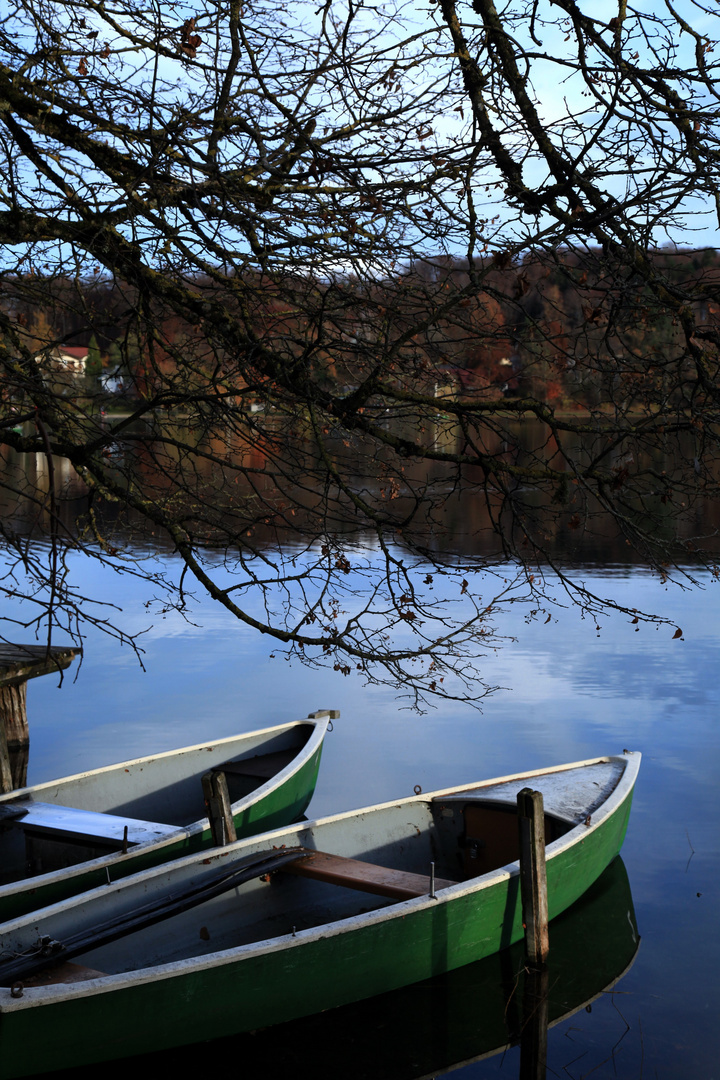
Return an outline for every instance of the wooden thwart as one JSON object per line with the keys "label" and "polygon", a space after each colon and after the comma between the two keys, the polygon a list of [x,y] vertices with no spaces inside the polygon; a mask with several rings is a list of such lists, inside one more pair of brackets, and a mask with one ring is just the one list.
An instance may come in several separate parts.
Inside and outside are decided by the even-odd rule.
{"label": "wooden thwart", "polygon": [[13,821],[24,830],[41,836],[61,838],[65,837],[89,843],[102,842],[119,845],[125,841],[131,845],[154,841],[177,833],[177,826],[137,819],[125,816],[27,800],[2,804],[0,808],[0,821]]}
{"label": "wooden thwart", "polygon": [[[430,876],[401,871],[358,860],[307,849],[307,854],[284,866],[282,872],[310,878],[341,886],[401,900],[428,895],[432,889]],[[454,885],[455,881],[434,878],[434,888],[438,890]]]}

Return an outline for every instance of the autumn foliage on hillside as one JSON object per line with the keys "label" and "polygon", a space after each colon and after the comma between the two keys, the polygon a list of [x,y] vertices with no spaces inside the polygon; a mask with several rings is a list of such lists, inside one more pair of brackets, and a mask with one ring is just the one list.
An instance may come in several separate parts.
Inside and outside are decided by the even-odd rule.
{"label": "autumn foliage on hillside", "polygon": [[[391,278],[368,286],[349,277],[329,284],[297,275],[278,284],[255,274],[243,289],[245,319],[259,345],[270,348],[289,364],[307,363],[319,385],[351,390],[367,378],[379,349],[396,353],[388,375],[404,392],[441,397],[527,398],[571,409],[593,409],[621,400],[638,406],[662,384],[677,384],[676,360],[683,352],[679,323],[659,306],[640,279],[628,279],[620,290],[608,273],[602,253],[561,251],[514,261],[500,253],[474,267],[472,276],[465,261],[446,257],[419,261]],[[11,281],[5,281],[0,306],[16,312],[29,350],[56,344],[87,344],[95,334],[104,355],[105,372],[121,371],[125,395],[147,399],[157,397],[169,408],[180,392],[219,380],[238,401],[257,402],[269,389],[268,378],[253,371],[252,355],[234,356],[207,337],[208,330],[157,304],[141,312],[134,291],[108,279],[37,278],[33,287],[34,304],[18,299]],[[697,325],[709,329],[720,325],[720,257],[713,249],[655,251],[654,262],[668,277],[703,297],[694,303]],[[188,283],[203,296],[218,293],[218,283],[196,278]],[[474,291],[471,278],[480,273],[482,287]],[[320,310],[322,321],[308,317],[308,312]],[[17,292],[27,295],[26,281]]]}

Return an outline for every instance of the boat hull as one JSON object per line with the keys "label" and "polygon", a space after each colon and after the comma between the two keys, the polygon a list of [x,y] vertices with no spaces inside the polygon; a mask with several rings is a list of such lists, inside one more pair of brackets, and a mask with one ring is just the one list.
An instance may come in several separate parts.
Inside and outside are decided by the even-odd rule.
{"label": "boat hull", "polygon": [[[256,752],[261,752],[266,744],[274,746],[284,739],[295,738],[295,731],[308,731],[309,735],[290,764],[246,796],[232,803],[233,818],[238,838],[245,838],[289,824],[303,815],[314,793],[328,721],[324,717],[281,725],[240,736],[124,763],[94,772],[10,793],[0,804],[21,803],[24,798],[53,798],[60,804],[67,795],[77,794],[79,803],[93,805],[92,784],[111,786],[120,773],[130,786],[135,778],[164,766],[163,784],[173,784],[173,764],[184,757],[191,759],[199,805],[202,810],[201,772],[248,745]],[[95,888],[176,859],[211,848],[213,843],[209,822],[204,818],[178,828],[154,842],[143,843],[123,854],[116,852],[50,872],[0,885],[0,920],[7,921]],[[132,794],[123,796],[131,808],[139,801],[131,787]]]}
{"label": "boat hull", "polygon": [[[273,1025],[366,998],[447,972],[497,952],[523,937],[518,867],[516,863],[438,891],[436,897],[422,896],[274,938],[155,967],[69,986],[27,988],[21,998],[12,998],[9,989],[0,989],[0,1053],[6,1078],[143,1053]],[[633,788],[626,785],[590,825],[578,825],[547,849],[548,906],[551,919],[567,909],[593,884],[620,851],[628,824]],[[263,838],[266,847],[296,842],[299,833],[285,830]],[[398,816],[408,816],[414,800],[392,805]],[[359,813],[361,823],[389,805]],[[309,824],[303,832],[320,832],[321,822]]]}
{"label": "boat hull", "polygon": [[[133,1058],[126,1066],[144,1077],[176,1071],[184,1075],[205,1072],[209,1059],[242,1061],[244,1075],[263,1075],[268,1069],[268,1045],[272,1045],[272,1074],[279,1076],[298,1072],[298,1046],[313,1047],[308,1063],[315,1080],[336,1080],[339,1060],[346,1080],[421,1080],[505,1051],[528,1038],[528,1018],[536,1015],[537,997],[528,998],[523,942],[519,942],[506,951],[432,979],[272,1028],[259,1030]],[[548,1026],[564,1022],[612,989],[633,964],[640,942],[629,883],[622,858],[618,856],[583,898],[552,923],[552,946],[546,973],[548,989]],[[97,1065],[73,1070],[74,1080],[96,1080]],[[303,1075],[310,1070],[299,1066]]]}

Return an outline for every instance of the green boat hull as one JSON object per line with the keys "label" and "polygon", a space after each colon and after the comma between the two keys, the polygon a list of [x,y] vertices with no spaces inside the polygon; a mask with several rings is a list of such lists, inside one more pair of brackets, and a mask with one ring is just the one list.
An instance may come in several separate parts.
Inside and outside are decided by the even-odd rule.
{"label": "green boat hull", "polygon": [[[21,999],[12,1000],[8,990],[0,990],[0,1059],[7,1078],[135,1055],[279,1024],[425,980],[493,955],[523,936],[518,867],[502,869],[439,891],[436,897],[423,896],[261,942],[84,984],[26,991]],[[565,840],[548,847],[547,873],[549,916],[555,918],[583,895],[619,853],[627,828],[632,798],[632,787],[608,815],[590,828],[576,827]],[[265,838],[275,847],[288,831]]]}
{"label": "green boat hull", "polygon": [[[177,859],[211,849],[213,842],[209,823],[205,820],[186,830],[178,829],[178,840],[152,845],[144,845],[124,854],[91,860],[86,867],[71,867],[68,871],[42,875],[14,885],[0,886],[0,921],[6,922],[93,889]],[[272,785],[264,784],[250,797],[233,806],[233,818],[238,839],[247,838],[284,826],[301,818],[311,801],[317,783],[326,724],[317,725],[308,753],[299,752],[296,766],[282,782]],[[200,781],[198,776],[197,787],[200,792]]]}
{"label": "green boat hull", "polygon": [[[336,1080],[340,1061],[344,1080],[416,1080],[431,1077],[508,1050],[527,1036],[528,1012],[537,1009],[536,999],[527,1001],[524,947],[521,941],[508,949],[433,979],[280,1025],[133,1058],[126,1066],[144,1077],[164,1073],[192,1074],[205,1072],[209,1060],[242,1062],[243,1075],[265,1075],[270,1060],[274,1077],[298,1072],[298,1047],[312,1047],[312,1053],[299,1071],[320,1080]],[[547,1018],[550,1027],[565,1021],[616,986],[635,960],[640,941],[626,869],[619,856],[581,899],[553,922],[547,972],[548,996]],[[90,1065],[61,1074],[74,1080],[96,1080],[97,1066]]]}

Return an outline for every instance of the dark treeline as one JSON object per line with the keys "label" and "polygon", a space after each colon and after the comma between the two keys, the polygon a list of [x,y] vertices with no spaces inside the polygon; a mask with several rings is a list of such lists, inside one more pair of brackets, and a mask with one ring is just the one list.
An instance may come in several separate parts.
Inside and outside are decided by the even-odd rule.
{"label": "dark treeline", "polygon": [[[530,397],[557,407],[593,409],[614,402],[639,403],[663,390],[686,345],[678,322],[638,278],[627,275],[620,288],[603,252],[561,250],[512,260],[501,253],[473,263],[447,257],[419,261],[391,278],[369,284],[347,276],[330,283],[292,273],[280,282],[257,276],[244,282],[245,313],[256,337],[293,363],[304,357],[317,381],[350,392],[368,375],[379,343],[397,342],[395,381],[424,394],[432,387],[437,397]],[[163,393],[166,375],[182,366],[195,385],[212,376],[222,358],[205,331],[156,300],[148,307],[130,286],[101,274],[72,278],[34,273],[4,278],[0,305],[20,329],[22,347],[39,354],[57,345],[99,348],[105,373],[122,375],[125,396],[146,398]],[[696,326],[709,329],[720,323],[720,257],[715,250],[664,249],[654,252],[655,268],[667,281],[691,296]],[[183,282],[200,294],[215,296],[224,291],[218,280],[196,276]],[[263,387],[245,383],[256,395]],[[447,293],[447,315],[441,312]]]}

